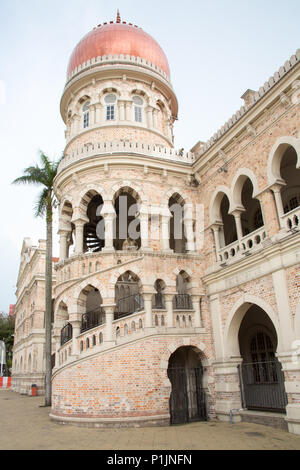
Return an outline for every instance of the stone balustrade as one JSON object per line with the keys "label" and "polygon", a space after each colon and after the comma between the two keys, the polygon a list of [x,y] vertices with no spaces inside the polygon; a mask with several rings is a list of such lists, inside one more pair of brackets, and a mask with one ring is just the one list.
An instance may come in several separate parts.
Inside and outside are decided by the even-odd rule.
{"label": "stone balustrade", "polygon": [[186,164],[191,164],[196,160],[193,153],[162,146],[138,142],[122,141],[92,143],[79,148],[70,154],[65,154],[60,163],[57,172],[58,174],[66,168],[78,161],[93,157],[110,156],[114,154],[139,155],[156,158],[185,163]]}
{"label": "stone balustrade", "polygon": [[246,255],[255,251],[258,249],[262,248],[262,243],[266,238],[266,232],[265,227],[262,227],[245,236],[240,239],[235,241],[219,250],[218,257],[220,264],[228,262],[232,260],[238,260]]}
{"label": "stone balustrade", "polygon": [[287,229],[285,230],[292,231],[299,231],[300,229],[300,207],[298,207],[293,210],[281,216],[282,222],[282,226]]}
{"label": "stone balustrade", "polygon": [[[112,324],[113,340],[115,345],[122,344],[147,334],[145,330],[146,320],[146,314],[144,310],[129,315],[120,319],[113,320]],[[81,358],[90,354],[101,348],[104,349],[113,345],[109,344],[106,345],[106,323],[102,324],[82,333],[74,339],[77,343],[77,350]],[[184,310],[186,311],[173,310],[173,321],[172,334],[177,332],[180,333],[185,329],[190,329],[195,327],[195,314],[194,310]],[[56,364],[55,368],[63,367],[73,361],[75,356],[72,352],[72,339],[57,350],[56,360]],[[152,328],[168,328],[167,310],[163,309],[152,309]]]}

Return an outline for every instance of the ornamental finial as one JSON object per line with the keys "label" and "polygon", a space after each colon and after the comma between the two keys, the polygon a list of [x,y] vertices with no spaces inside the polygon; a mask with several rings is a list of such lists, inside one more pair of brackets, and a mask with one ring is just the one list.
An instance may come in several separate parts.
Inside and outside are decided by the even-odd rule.
{"label": "ornamental finial", "polygon": [[119,11],[119,8],[117,11],[117,18],[116,23],[121,23],[121,19]]}

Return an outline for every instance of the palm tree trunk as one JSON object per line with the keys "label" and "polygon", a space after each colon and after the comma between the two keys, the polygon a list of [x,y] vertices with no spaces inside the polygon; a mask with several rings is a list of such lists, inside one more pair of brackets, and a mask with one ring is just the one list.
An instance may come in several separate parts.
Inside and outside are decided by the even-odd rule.
{"label": "palm tree trunk", "polygon": [[52,316],[52,217],[47,216],[47,228],[46,251],[46,260],[45,283],[45,357],[46,361],[45,382],[45,406],[51,406],[51,388],[52,366],[51,356],[52,326],[51,318]]}

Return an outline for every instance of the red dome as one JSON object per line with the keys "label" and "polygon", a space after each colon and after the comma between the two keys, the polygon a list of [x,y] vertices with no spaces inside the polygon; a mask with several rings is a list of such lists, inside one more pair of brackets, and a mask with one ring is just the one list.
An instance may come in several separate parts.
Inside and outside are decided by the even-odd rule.
{"label": "red dome", "polygon": [[168,61],[165,54],[157,42],[148,34],[136,26],[130,24],[120,23],[117,19],[117,23],[113,23],[101,25],[91,31],[78,43],[71,56],[68,68],[68,77],[74,69],[88,60],[100,56],[111,55],[128,55],[142,58],[154,64],[166,73],[170,78],[170,71]]}

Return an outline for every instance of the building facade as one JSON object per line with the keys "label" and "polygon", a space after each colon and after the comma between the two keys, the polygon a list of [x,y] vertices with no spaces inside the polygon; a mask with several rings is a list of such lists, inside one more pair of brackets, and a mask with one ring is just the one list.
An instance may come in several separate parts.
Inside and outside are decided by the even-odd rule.
{"label": "building facade", "polygon": [[171,82],[167,58],[155,40],[137,26],[122,22],[118,14],[117,21],[100,25],[85,36],[75,48],[69,63],[67,80],[61,102],[61,113],[66,126],[66,147],[55,181],[55,192],[59,201],[60,258],[55,268],[53,341],[55,345],[55,365],[53,369],[51,418],[56,421],[98,426],[151,425],[186,422],[214,417],[224,420],[269,417],[295,433],[300,433],[300,303],[299,299],[300,133],[300,50],[257,91],[247,90],[243,96],[244,106],[206,143],[198,142],[190,152],[174,150],[173,124],[177,118],[178,104]]}
{"label": "building facade", "polygon": [[[13,350],[12,377],[12,390],[24,394],[31,394],[31,387],[34,383],[37,386],[38,394],[42,395],[45,390],[45,266],[46,244],[46,240],[39,240],[38,246],[33,246],[30,238],[25,238],[23,242],[16,294],[17,300],[14,311],[15,319],[14,345]],[[53,272],[53,283],[55,286],[55,272]],[[54,264],[59,259],[53,259]]]}

